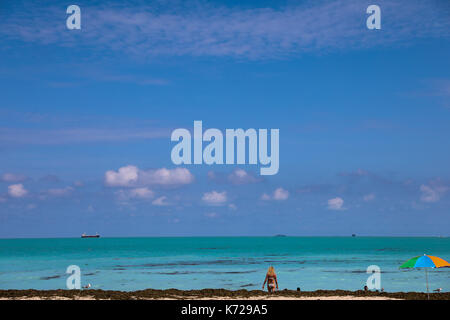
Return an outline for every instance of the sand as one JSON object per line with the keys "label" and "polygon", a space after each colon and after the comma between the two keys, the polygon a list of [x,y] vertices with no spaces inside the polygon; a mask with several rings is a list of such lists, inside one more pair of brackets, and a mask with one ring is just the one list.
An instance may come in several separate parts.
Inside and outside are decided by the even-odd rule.
{"label": "sand", "polygon": [[[162,299],[154,298],[155,299],[150,298],[138,299],[141,300],[165,300],[163,301],[172,300],[228,300],[253,301],[276,300],[403,300],[401,299],[390,298],[382,297],[366,297],[344,296],[313,297],[301,297],[279,296],[268,297],[266,296],[256,296],[254,297],[241,299],[237,298],[223,297],[191,297],[187,298],[183,297],[163,298]],[[23,297],[7,298],[0,298],[0,300],[105,300],[103,299],[97,299],[92,296],[82,296],[64,297],[60,296],[44,297],[32,296],[34,297],[21,296]]]}
{"label": "sand", "polygon": [[[89,289],[87,290],[0,290],[0,300],[427,300],[427,293],[415,292],[395,292],[391,293],[383,292],[366,292],[361,290],[355,291],[333,290],[320,290],[308,292],[301,292],[289,290],[282,290],[272,294],[259,290],[248,291],[244,290],[206,289],[198,290],[180,290],[174,289],[160,290],[150,289],[128,292],[124,291],[98,290]],[[443,293],[430,293],[430,300],[450,300],[450,292]]]}

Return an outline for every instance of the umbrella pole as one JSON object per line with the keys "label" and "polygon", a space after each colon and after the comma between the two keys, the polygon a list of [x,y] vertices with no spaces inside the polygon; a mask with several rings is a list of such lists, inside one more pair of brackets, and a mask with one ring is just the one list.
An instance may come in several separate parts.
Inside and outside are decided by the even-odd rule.
{"label": "umbrella pole", "polygon": [[429,290],[428,281],[428,277],[427,268],[425,268],[426,280],[427,295],[428,301],[429,299]]}

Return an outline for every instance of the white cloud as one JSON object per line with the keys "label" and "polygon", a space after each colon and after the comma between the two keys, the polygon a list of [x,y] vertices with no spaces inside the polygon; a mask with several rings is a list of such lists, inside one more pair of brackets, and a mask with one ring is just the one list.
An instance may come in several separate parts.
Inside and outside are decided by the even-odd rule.
{"label": "white cloud", "polygon": [[136,166],[128,165],[129,166],[122,167],[116,172],[112,170],[107,171],[105,174],[105,184],[108,186],[129,186],[132,184],[137,182],[138,178],[138,170],[139,170]]}
{"label": "white cloud", "polygon": [[287,200],[289,196],[289,192],[286,190],[282,188],[278,188],[274,191],[273,198],[275,200]]}
{"label": "white cloud", "polygon": [[138,129],[134,128],[122,129],[85,128],[41,129],[19,128],[3,128],[0,128],[0,144],[14,145],[19,144],[44,145],[55,145],[79,143],[115,142],[121,142],[133,140],[139,140],[156,139],[170,137],[170,132],[166,129]]}
{"label": "white cloud", "polygon": [[158,206],[166,206],[170,204],[166,202],[167,198],[166,196],[162,196],[158,198],[153,201],[152,204]]}
{"label": "white cloud", "polygon": [[340,173],[341,176],[345,176],[356,177],[368,176],[369,174],[369,172],[365,170],[359,168],[355,171],[349,172],[344,172]]}
{"label": "white cloud", "polygon": [[24,197],[28,192],[24,187],[23,184],[13,184],[15,185],[10,185],[8,188],[8,193],[11,197],[18,198]]}
{"label": "white cloud", "polygon": [[432,182],[428,185],[421,184],[420,189],[422,193],[421,197],[421,201],[431,203],[439,201],[441,197],[448,189],[449,188],[443,185],[438,182]]}
{"label": "white cloud", "polygon": [[[88,23],[82,28],[88,32],[74,33],[60,32],[60,8],[51,5],[43,11],[28,4],[26,8],[16,8],[22,13],[2,16],[2,26],[0,33],[3,38],[35,43],[54,44],[66,47],[81,45],[95,50],[117,52],[127,55],[142,57],[161,56],[202,56],[233,57],[253,59],[264,58],[281,58],[306,52],[319,52],[334,50],[348,50],[388,45],[407,44],[418,38],[447,38],[450,31],[447,12],[436,5],[431,5],[421,1],[383,1],[382,7],[384,20],[389,22],[389,27],[383,29],[383,38],[376,32],[369,32],[361,23],[366,17],[365,8],[356,1],[307,1],[301,4],[292,4],[278,8],[263,7],[251,8],[231,7],[198,3],[191,9],[185,5],[181,6],[173,5],[170,1],[166,7],[160,3],[135,6],[124,4],[117,4],[113,6],[93,5],[84,8],[83,17]],[[34,29],[39,24],[39,33]]]}
{"label": "white cloud", "polygon": [[136,198],[148,199],[154,197],[154,192],[146,187],[141,187],[143,188],[136,188],[129,191],[131,197]]}
{"label": "white cloud", "polygon": [[266,193],[263,193],[261,197],[261,201],[262,200],[266,201],[271,200],[271,196]]}
{"label": "white cloud", "polygon": [[266,194],[268,193],[263,193],[261,197],[261,200],[267,201],[271,200],[282,201],[287,200],[289,197],[289,191],[286,190],[280,187],[276,189],[275,189],[272,195]]}
{"label": "white cloud", "polygon": [[128,190],[120,190],[116,193],[118,196],[120,200],[125,201],[131,199],[150,199],[154,197],[154,192],[147,187],[141,187],[139,188],[135,188]]}
{"label": "white cloud", "polygon": [[188,169],[184,168],[166,169],[166,168],[146,170],[141,170],[135,166],[129,164],[128,166],[122,167],[117,171],[110,170],[105,173],[105,185],[113,187],[118,186],[126,187],[150,185],[173,186],[188,184],[192,183],[194,181],[194,177]]}
{"label": "white cloud", "polygon": [[73,191],[74,189],[73,187],[67,186],[69,187],[61,188],[57,188],[49,189],[47,192],[49,195],[57,197],[63,196],[67,195]]}
{"label": "white cloud", "polygon": [[194,177],[188,169],[184,168],[178,168],[172,169],[160,168],[162,169],[142,171],[139,172],[140,178],[143,184],[152,184],[169,186],[172,185],[180,185],[189,184],[194,181]]}
{"label": "white cloud", "polygon": [[331,210],[341,210],[345,209],[343,207],[344,201],[342,198],[338,197],[331,199],[328,200],[328,209]]}
{"label": "white cloud", "polygon": [[371,194],[367,194],[363,196],[363,200],[367,202],[372,201],[375,199],[375,194],[373,193],[369,193]]}
{"label": "white cloud", "polygon": [[0,180],[4,182],[8,182],[13,183],[22,182],[26,180],[28,178],[24,175],[21,174],[5,173],[1,176]]}
{"label": "white cloud", "polygon": [[261,181],[262,180],[255,177],[255,176],[242,169],[236,169],[228,176],[228,180],[233,184],[237,185],[253,183],[256,183]]}
{"label": "white cloud", "polygon": [[203,194],[202,200],[206,203],[210,205],[223,205],[227,200],[227,195],[226,191],[221,192],[213,191],[211,192],[207,192]]}

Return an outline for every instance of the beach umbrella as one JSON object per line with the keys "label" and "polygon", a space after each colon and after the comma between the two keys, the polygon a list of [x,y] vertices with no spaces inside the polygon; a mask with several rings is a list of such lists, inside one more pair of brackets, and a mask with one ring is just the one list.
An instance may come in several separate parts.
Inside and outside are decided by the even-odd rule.
{"label": "beach umbrella", "polygon": [[428,275],[427,271],[429,267],[430,268],[435,268],[450,267],[450,263],[441,258],[424,254],[423,256],[418,256],[410,259],[404,263],[400,266],[401,269],[408,268],[424,268],[425,272],[426,280],[427,294],[429,299]]}

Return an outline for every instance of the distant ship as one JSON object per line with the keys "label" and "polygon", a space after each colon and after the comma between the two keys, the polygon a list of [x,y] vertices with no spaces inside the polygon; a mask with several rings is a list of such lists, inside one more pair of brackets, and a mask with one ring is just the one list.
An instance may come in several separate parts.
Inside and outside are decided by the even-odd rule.
{"label": "distant ship", "polygon": [[88,235],[84,233],[81,235],[81,238],[98,238],[101,236],[97,233],[96,235]]}
{"label": "distant ship", "polygon": [[352,234],[352,237],[356,237],[356,234]]}

